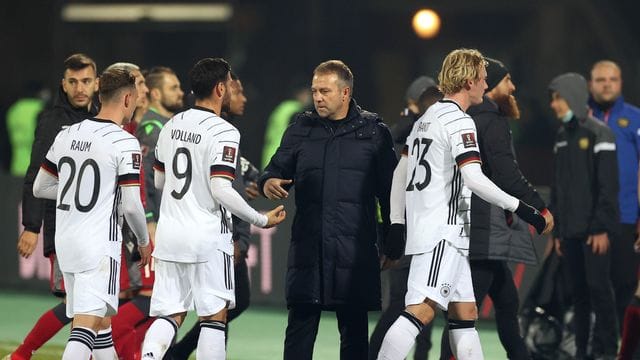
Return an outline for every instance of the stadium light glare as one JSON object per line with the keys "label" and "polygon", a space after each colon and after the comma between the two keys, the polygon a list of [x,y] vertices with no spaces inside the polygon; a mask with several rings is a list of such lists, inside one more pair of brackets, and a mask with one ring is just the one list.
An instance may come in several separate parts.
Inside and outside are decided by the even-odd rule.
{"label": "stadium light glare", "polygon": [[72,3],[63,6],[61,14],[62,19],[67,22],[135,22],[143,20],[161,22],[223,22],[229,20],[233,14],[233,9],[231,5],[222,3],[212,4],[182,3],[146,4],[136,3],[102,4]]}
{"label": "stadium light glare", "polygon": [[429,9],[421,9],[415,13],[412,20],[412,24],[414,31],[419,38],[426,39],[434,38],[439,32],[441,24],[441,20],[439,15],[433,10]]}

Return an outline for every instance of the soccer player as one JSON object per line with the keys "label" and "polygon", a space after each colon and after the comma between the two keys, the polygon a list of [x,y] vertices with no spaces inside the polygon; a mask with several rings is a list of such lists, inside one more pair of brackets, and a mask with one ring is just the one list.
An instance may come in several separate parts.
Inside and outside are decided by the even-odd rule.
{"label": "soccer player", "polygon": [[229,64],[223,59],[205,58],[196,63],[189,73],[190,81],[196,100],[194,107],[175,115],[161,130],[156,148],[155,187],[163,190],[155,247],[153,252],[156,275],[151,302],[150,316],[159,316],[148,330],[143,344],[142,359],[162,359],[189,310],[195,309],[200,321],[200,333],[197,349],[197,358],[210,359],[225,359],[225,334],[227,309],[235,306],[233,263],[234,250],[231,229],[231,213],[257,226],[270,227],[282,222],[286,215],[281,205],[263,215],[252,209],[232,187],[240,137],[238,130],[219,116],[223,103],[228,103],[231,81]]}
{"label": "soccer player", "polygon": [[55,247],[67,290],[66,314],[73,319],[73,327],[62,359],[90,359],[98,331],[105,328],[106,318],[116,313],[118,304],[118,292],[121,251],[121,232],[119,214],[121,210],[137,237],[141,258],[141,265],[145,265],[150,257],[149,243],[139,191],[139,173],[141,158],[138,140],[121,128],[122,123],[130,120],[136,107],[137,92],[135,86],[135,77],[129,72],[118,68],[103,72],[99,86],[99,94],[102,108],[95,118],[87,119],[60,132],[47,154],[34,183],[34,196],[42,198],[57,199]]}
{"label": "soccer player", "polygon": [[423,325],[432,321],[437,308],[449,311],[450,340],[453,353],[458,360],[483,359],[480,342],[475,326],[477,313],[468,258],[470,217],[470,198],[472,192],[489,202],[509,211],[513,211],[539,231],[551,231],[544,218],[536,209],[505,193],[483,175],[474,122],[464,111],[471,105],[480,104],[486,87],[486,62],[479,51],[468,49],[457,49],[448,54],[444,61],[438,79],[444,98],[430,107],[424,115],[415,123],[409,136],[401,159],[394,173],[391,198],[392,204],[391,220],[393,224],[390,236],[395,236],[400,224],[405,222],[405,200],[406,207],[407,241],[405,253],[413,255],[405,299],[406,309],[394,323],[385,337],[377,359],[405,359]]}

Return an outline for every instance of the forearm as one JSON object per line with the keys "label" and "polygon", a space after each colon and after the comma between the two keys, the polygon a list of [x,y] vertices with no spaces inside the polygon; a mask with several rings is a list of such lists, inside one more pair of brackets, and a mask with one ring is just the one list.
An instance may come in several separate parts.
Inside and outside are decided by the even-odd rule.
{"label": "forearm", "polygon": [[38,198],[54,200],[58,199],[57,198],[57,193],[58,179],[44,170],[40,169],[35,179],[33,186],[33,195]]}
{"label": "forearm", "polygon": [[391,189],[390,204],[390,219],[392,224],[405,224],[405,218],[406,196],[405,197],[407,166],[407,156],[402,156],[394,171]]}
{"label": "forearm", "polygon": [[138,186],[121,186],[122,200],[122,208],[123,214],[132,231],[136,237],[139,246],[147,246],[149,243],[149,239],[144,211],[140,198],[139,191],[140,191]]}
{"label": "forearm", "polygon": [[233,214],[245,221],[260,227],[266,226],[268,222],[268,218],[251,207],[247,203],[233,188],[231,182],[227,179],[219,177],[212,177],[210,183],[212,194],[215,200],[223,206]]}
{"label": "forearm", "polygon": [[472,192],[484,200],[501,208],[513,212],[519,207],[519,200],[503,191],[488,179],[482,172],[480,165],[477,163],[468,163],[460,168],[464,183]]}

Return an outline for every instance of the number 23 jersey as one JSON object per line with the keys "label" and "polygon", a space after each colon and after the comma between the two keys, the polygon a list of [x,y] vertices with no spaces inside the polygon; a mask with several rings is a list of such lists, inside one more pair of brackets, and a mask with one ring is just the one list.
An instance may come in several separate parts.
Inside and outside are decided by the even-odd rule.
{"label": "number 23 jersey", "polygon": [[430,251],[443,239],[450,242],[456,247],[466,252],[468,248],[470,221],[471,192],[463,183],[459,168],[468,162],[480,162],[480,158],[475,125],[472,119],[454,101],[445,99],[433,104],[421,118],[415,122],[403,151],[408,157],[406,199],[407,242],[406,254],[417,254]]}
{"label": "number 23 jersey", "polygon": [[95,268],[104,256],[108,256],[119,262],[120,258],[122,237],[119,222],[118,205],[121,199],[120,186],[139,186],[139,174],[141,163],[140,145],[136,138],[122,129],[119,125],[109,120],[93,118],[85,120],[60,131],[43,161],[42,168],[58,178],[55,241],[56,253],[62,272],[81,272]]}
{"label": "number 23 jersey", "polygon": [[176,115],[166,123],[159,135],[156,151],[156,160],[153,170],[165,172],[165,179],[160,208],[160,213],[153,256],[162,260],[189,263],[206,262],[217,249],[233,255],[231,214],[214,200],[211,192],[210,177],[219,176],[234,180],[240,135],[235,127],[208,109],[195,107]]}

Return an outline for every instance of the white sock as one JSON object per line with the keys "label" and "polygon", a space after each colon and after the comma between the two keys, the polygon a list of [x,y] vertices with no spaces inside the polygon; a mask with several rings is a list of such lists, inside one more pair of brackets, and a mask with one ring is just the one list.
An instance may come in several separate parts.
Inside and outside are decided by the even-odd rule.
{"label": "white sock", "polygon": [[475,327],[475,321],[471,320],[456,320],[450,319],[449,324],[450,329],[449,332],[450,344],[452,352],[457,360],[484,360],[480,339]]}
{"label": "white sock", "polygon": [[69,338],[62,357],[63,360],[69,360],[90,359],[96,336],[96,333],[90,329],[82,327],[74,327],[71,331]]}
{"label": "white sock", "polygon": [[176,322],[172,318],[162,317],[158,317],[149,328],[146,334],[142,347],[142,359],[155,359],[159,360],[163,358],[167,350],[170,346],[177,332],[178,328]]}
{"label": "white sock", "polygon": [[202,321],[200,324],[200,333],[197,346],[196,355],[196,359],[224,360],[226,356],[225,339],[225,334],[226,324],[218,321]]}
{"label": "white sock", "polygon": [[93,354],[94,360],[118,360],[118,356],[115,349],[112,338],[112,330],[110,326],[109,328],[98,331],[96,339],[94,345],[93,350]]}
{"label": "white sock", "polygon": [[405,359],[413,346],[416,338],[423,326],[423,324],[413,315],[405,311],[398,318],[392,325],[386,333],[377,358],[379,360],[397,360]]}

